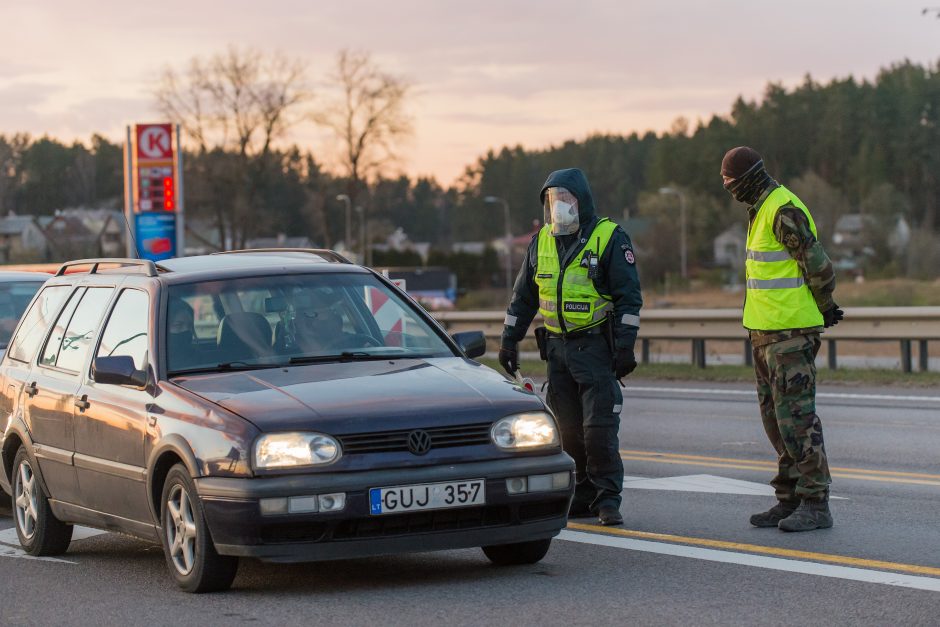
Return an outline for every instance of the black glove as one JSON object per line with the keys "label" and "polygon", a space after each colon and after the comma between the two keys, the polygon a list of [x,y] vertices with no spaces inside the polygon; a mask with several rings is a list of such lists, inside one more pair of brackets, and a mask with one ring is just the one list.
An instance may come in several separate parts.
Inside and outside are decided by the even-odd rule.
{"label": "black glove", "polygon": [[844,319],[844,312],[834,302],[832,307],[823,313],[824,323],[824,327],[827,328],[834,326]]}
{"label": "black glove", "polygon": [[515,376],[515,373],[518,369],[518,354],[517,349],[518,343],[504,339],[499,350],[498,359],[500,364],[510,376]]}
{"label": "black glove", "polygon": [[614,358],[614,371],[615,375],[618,380],[634,371],[637,366],[637,364],[633,350],[629,348],[618,348],[615,353]]}

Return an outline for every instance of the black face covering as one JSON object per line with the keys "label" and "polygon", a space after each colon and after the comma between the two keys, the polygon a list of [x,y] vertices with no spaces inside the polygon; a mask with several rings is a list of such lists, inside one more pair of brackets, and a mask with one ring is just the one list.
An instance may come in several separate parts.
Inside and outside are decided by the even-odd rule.
{"label": "black face covering", "polygon": [[758,201],[762,193],[773,181],[765,169],[763,161],[759,160],[741,176],[724,185],[725,189],[738,201],[752,206]]}

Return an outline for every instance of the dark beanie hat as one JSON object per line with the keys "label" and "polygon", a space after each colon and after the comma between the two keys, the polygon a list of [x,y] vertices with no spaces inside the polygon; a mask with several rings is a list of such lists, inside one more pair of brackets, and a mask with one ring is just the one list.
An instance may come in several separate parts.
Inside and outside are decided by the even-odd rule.
{"label": "dark beanie hat", "polygon": [[735,179],[739,178],[746,173],[757,163],[763,160],[758,152],[751,148],[746,146],[739,146],[728,151],[723,158],[721,166],[721,175],[731,177]]}

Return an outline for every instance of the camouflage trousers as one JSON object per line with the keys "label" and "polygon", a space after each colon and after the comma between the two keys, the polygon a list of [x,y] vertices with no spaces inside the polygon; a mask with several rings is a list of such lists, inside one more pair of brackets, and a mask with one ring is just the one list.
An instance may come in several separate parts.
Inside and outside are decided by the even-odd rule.
{"label": "camouflage trousers", "polygon": [[771,482],[780,501],[797,503],[801,500],[827,500],[831,478],[826,454],[821,423],[815,408],[816,367],[815,358],[821,344],[818,332],[753,347],[757,389],[763,426],[778,456],[778,473]]}

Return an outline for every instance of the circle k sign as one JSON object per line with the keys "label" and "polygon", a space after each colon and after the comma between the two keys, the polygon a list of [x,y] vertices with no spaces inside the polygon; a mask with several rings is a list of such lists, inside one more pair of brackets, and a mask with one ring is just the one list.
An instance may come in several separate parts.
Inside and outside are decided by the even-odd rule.
{"label": "circle k sign", "polygon": [[151,125],[137,125],[137,153],[138,159],[151,160],[157,160],[172,159],[173,155],[170,124],[153,124]]}

